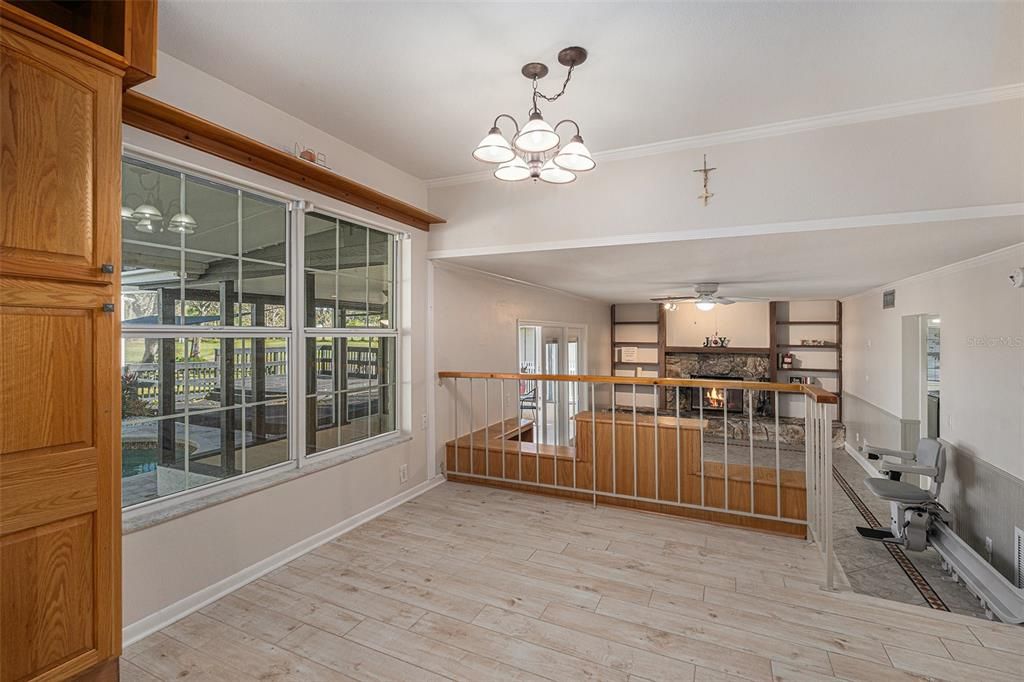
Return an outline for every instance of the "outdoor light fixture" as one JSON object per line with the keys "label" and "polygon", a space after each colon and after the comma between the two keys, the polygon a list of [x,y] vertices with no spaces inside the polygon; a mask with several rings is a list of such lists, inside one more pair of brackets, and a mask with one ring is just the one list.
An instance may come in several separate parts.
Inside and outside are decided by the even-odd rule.
{"label": "outdoor light fixture", "polygon": [[[552,126],[545,121],[537,104],[539,98],[552,103],[564,94],[575,67],[583,63],[587,57],[587,51],[580,47],[569,47],[559,51],[558,62],[569,69],[561,90],[555,95],[547,96],[537,90],[538,80],[548,75],[548,67],[540,62],[523,65],[521,73],[533,83],[532,104],[527,121],[521,128],[513,116],[506,114],[499,115],[486,135],[473,152],[473,157],[483,162],[500,164],[494,172],[496,178],[506,181],[518,181],[530,178],[554,184],[566,184],[575,181],[577,173],[592,170],[596,165],[582,138],[578,124],[570,119],[565,119]],[[510,119],[516,131],[510,144],[497,124],[504,118]],[[564,124],[573,125],[575,133],[564,147],[556,130]]]}

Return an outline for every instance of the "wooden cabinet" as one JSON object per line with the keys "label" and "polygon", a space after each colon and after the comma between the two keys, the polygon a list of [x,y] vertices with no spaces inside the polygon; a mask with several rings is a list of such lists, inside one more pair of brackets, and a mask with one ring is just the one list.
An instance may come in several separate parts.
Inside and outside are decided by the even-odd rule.
{"label": "wooden cabinet", "polygon": [[98,667],[116,676],[116,658],[120,651],[120,488],[118,323],[120,168],[120,113],[123,70],[4,18],[0,33],[0,179],[3,189],[0,205],[0,680],[63,679]]}

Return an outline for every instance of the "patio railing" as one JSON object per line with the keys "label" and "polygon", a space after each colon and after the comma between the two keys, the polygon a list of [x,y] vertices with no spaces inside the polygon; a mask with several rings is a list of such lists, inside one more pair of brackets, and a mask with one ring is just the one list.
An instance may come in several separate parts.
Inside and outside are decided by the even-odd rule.
{"label": "patio railing", "polygon": [[[438,430],[452,433],[445,443],[444,472],[450,479],[532,491],[683,516],[805,537],[817,543],[823,554],[827,588],[834,583],[831,514],[831,479],[836,396],[814,386],[760,382],[564,375],[440,372],[438,376],[450,392],[445,423]],[[532,388],[528,396],[522,394],[524,385]]]}

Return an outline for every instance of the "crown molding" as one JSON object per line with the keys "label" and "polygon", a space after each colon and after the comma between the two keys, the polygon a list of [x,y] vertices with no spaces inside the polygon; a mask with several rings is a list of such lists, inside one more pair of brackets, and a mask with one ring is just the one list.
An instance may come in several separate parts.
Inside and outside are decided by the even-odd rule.
{"label": "crown molding", "polygon": [[436,249],[427,252],[426,257],[432,260],[438,260],[476,256],[502,255],[515,253],[676,242],[710,239],[859,228],[1019,216],[1024,216],[1024,202],[1016,203],[984,205],[956,208],[912,211],[783,222],[619,235],[610,235],[577,239],[449,249]]}
{"label": "crown molding", "polygon": [[[593,153],[595,160],[603,162],[631,159],[670,153],[696,148],[705,148],[828,128],[988,104],[1016,99],[1024,99],[1024,82],[991,88],[920,99],[774,123],[669,140]],[[425,180],[427,189],[455,186],[485,181],[493,177],[493,171],[483,170],[470,173]]]}
{"label": "crown molding", "polygon": [[867,296],[872,296],[880,294],[887,290],[938,277],[958,272],[1001,259],[1005,256],[1018,252],[1024,252],[1024,241],[986,253],[975,256],[927,271],[909,276],[839,299],[842,303]]}
{"label": "crown molding", "polygon": [[575,299],[594,303],[609,304],[609,302],[585,296],[565,290],[514,278],[465,265],[438,260],[439,261],[431,261],[431,265],[436,268],[456,272],[461,272],[518,286],[535,289]]}

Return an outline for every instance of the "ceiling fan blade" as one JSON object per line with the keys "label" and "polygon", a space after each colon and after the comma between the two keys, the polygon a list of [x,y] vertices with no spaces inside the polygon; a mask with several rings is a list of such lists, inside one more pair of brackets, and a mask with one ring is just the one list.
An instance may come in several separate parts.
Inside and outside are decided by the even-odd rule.
{"label": "ceiling fan blade", "polygon": [[733,305],[737,301],[727,298],[718,297],[713,299],[713,302],[722,305]]}
{"label": "ceiling fan blade", "polygon": [[679,302],[691,300],[696,298],[692,296],[662,296],[649,299],[653,302]]}

